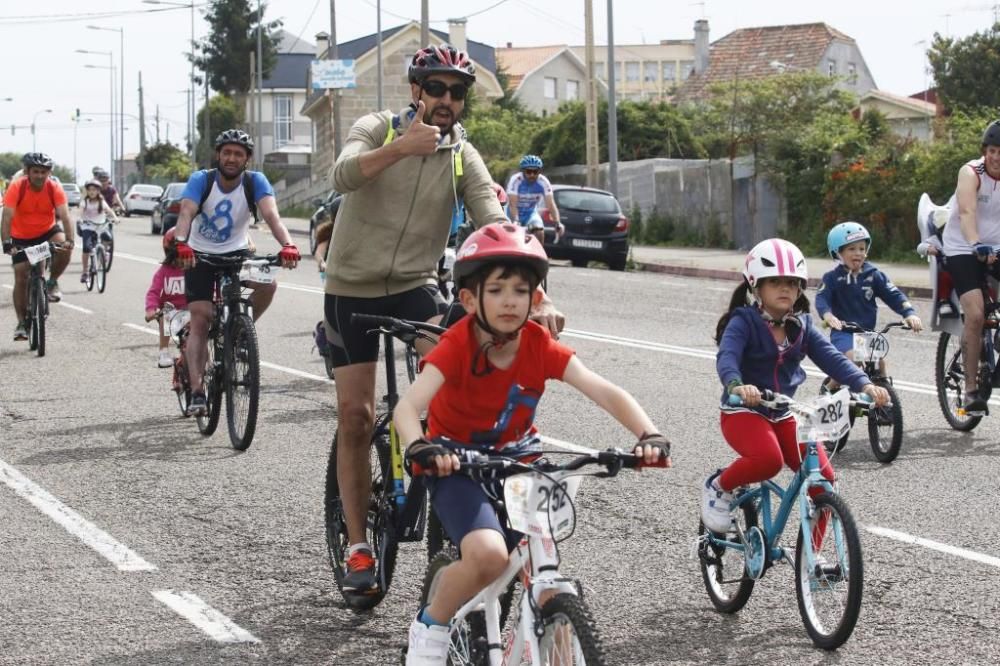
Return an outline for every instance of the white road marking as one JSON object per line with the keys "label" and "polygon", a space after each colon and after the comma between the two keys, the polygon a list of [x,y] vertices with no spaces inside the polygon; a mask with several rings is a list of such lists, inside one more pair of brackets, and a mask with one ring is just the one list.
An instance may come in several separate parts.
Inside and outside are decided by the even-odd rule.
{"label": "white road marking", "polygon": [[118,257],[151,265],[158,265],[162,263],[162,261],[146,257],[127,253],[116,250],[115,257]]}
{"label": "white road marking", "polygon": [[911,535],[886,528],[875,526],[863,525],[864,529],[873,534],[902,542],[921,546],[947,554],[960,557],[981,563],[1000,568],[1000,558],[953,546],[928,539]]}
{"label": "white road marking", "polygon": [[188,592],[176,592],[172,590],[159,590],[151,593],[155,598],[176,612],[214,640],[221,643],[260,643],[259,639],[249,632],[237,625],[229,618],[210,606],[195,594]]}
{"label": "white road marking", "polygon": [[154,571],[158,568],[146,560],[74,511],[5,462],[0,459],[0,479],[17,494],[105,558],[121,571]]}
{"label": "white road marking", "polygon": [[2,286],[7,289],[9,290],[13,290],[13,286],[8,284],[3,284]]}
{"label": "white road marking", "polygon": [[60,301],[55,304],[70,309],[75,310],[88,315],[93,314],[93,311],[85,308],[68,303],[63,300]]}
{"label": "white road marking", "polygon": [[[302,285],[292,284],[287,281],[281,281],[279,284],[279,289],[289,289],[309,293],[322,294],[326,293],[322,287],[311,287]],[[147,257],[120,252],[116,252],[115,256],[130,260],[152,265],[158,265],[162,262]]]}
{"label": "white road marking", "polygon": [[[334,384],[334,381],[326,377],[261,360],[260,363],[261,367],[265,367],[279,371],[288,374],[324,383]],[[131,323],[125,321],[122,325],[131,329],[141,332],[158,336],[159,332],[157,330]]]}

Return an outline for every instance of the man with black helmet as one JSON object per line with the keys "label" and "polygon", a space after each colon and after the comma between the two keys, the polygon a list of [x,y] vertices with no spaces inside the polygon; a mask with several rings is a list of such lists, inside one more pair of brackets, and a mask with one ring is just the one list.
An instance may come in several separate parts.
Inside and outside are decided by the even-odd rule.
{"label": "man with black helmet", "polygon": [[62,299],[57,280],[70,263],[74,241],[74,230],[71,224],[65,192],[50,179],[53,163],[52,159],[44,153],[31,152],[24,155],[22,161],[25,177],[12,182],[5,194],[0,236],[4,253],[12,255],[15,278],[13,300],[18,323],[14,335],[14,341],[27,340],[25,320],[27,314],[29,265],[25,256],[16,250],[49,241],[62,246],[53,254],[48,285],[49,299],[55,303]]}
{"label": "man with black helmet", "polygon": [[[207,410],[203,373],[207,358],[207,337],[213,314],[212,298],[217,268],[197,263],[194,253],[230,256],[246,253],[248,249],[250,224],[260,213],[282,248],[279,254],[284,268],[294,268],[301,257],[279,215],[273,190],[264,173],[246,170],[255,143],[245,131],[230,128],[215,138],[216,169],[198,171],[191,175],[182,194],[181,208],[176,226],[176,250],[181,266],[186,267],[185,286],[191,320],[186,352],[192,390],[192,396],[188,411],[190,415],[204,414]],[[259,319],[273,298],[277,284],[255,284],[250,298],[255,319]]]}
{"label": "man with black helmet", "polygon": [[1000,245],[1000,133],[1000,120],[995,120],[985,130],[981,144],[981,157],[967,163],[960,168],[956,190],[949,204],[950,216],[943,233],[944,251],[964,315],[963,346],[965,374],[965,392],[962,405],[967,412],[981,413],[987,411],[987,403],[978,390],[978,376],[974,369],[979,367],[982,328],[984,323],[984,301],[980,287],[988,274],[1000,280],[1000,267],[994,249]]}
{"label": "man with black helmet", "polygon": [[[467,140],[459,122],[469,89],[475,81],[475,66],[466,53],[447,44],[422,47],[411,59],[408,70],[412,102],[398,114],[385,110],[364,116],[354,123],[332,172],[334,189],[344,194],[327,257],[325,322],[334,368],[338,408],[338,478],[350,545],[342,588],[347,593],[366,594],[377,589],[376,565],[371,545],[366,542],[365,515],[370,489],[369,443],[373,422],[378,337],[350,321],[352,313],[369,313],[422,321],[436,321],[446,306],[437,286],[437,264],[448,242],[453,211],[462,199],[476,226],[507,221],[492,187],[493,181],[479,153]],[[548,303],[539,316],[555,333],[560,317]]]}

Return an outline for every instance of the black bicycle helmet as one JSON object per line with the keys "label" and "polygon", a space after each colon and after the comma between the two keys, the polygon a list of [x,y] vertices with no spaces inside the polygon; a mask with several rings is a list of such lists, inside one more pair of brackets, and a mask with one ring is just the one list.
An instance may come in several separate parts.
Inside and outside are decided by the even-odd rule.
{"label": "black bicycle helmet", "polygon": [[465,52],[457,49],[446,43],[439,46],[430,45],[417,51],[412,58],[408,70],[408,79],[410,83],[421,83],[430,73],[448,73],[460,75],[468,86],[475,82],[475,66]]}
{"label": "black bicycle helmet", "polygon": [[987,127],[983,135],[981,147],[984,147],[989,145],[996,146],[1000,146],[1000,120],[995,120]]}
{"label": "black bicycle helmet", "polygon": [[249,154],[252,154],[254,149],[254,142],[250,135],[239,129],[234,128],[223,131],[215,138],[215,150],[219,150],[223,145],[230,144],[240,145],[246,149]]}
{"label": "black bicycle helmet", "polygon": [[53,169],[53,161],[47,154],[38,152],[28,152],[22,158],[22,163],[25,169],[32,167],[42,167],[48,169]]}

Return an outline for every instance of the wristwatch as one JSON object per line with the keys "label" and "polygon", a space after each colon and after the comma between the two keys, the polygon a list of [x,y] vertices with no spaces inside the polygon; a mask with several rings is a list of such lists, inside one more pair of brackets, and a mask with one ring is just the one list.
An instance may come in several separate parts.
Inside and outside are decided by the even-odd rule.
{"label": "wristwatch", "polygon": [[186,236],[175,235],[175,242],[180,243],[185,243],[188,241],[188,237]]}

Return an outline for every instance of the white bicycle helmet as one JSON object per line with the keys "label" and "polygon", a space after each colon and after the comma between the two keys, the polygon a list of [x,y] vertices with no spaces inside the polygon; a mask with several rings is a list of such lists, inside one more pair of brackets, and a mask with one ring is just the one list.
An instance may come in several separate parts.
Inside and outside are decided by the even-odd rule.
{"label": "white bicycle helmet", "polygon": [[789,276],[798,278],[801,282],[801,289],[805,290],[807,285],[808,277],[806,262],[803,254],[794,244],[779,238],[772,238],[760,242],[747,254],[743,274],[751,288],[755,289],[763,278]]}

